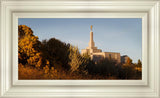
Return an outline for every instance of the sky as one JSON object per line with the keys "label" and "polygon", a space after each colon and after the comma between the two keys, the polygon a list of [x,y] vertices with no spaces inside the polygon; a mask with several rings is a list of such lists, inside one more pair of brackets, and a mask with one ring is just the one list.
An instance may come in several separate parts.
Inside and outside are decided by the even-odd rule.
{"label": "sky", "polygon": [[90,26],[93,25],[93,37],[95,44],[95,46],[99,48],[97,49],[102,49],[103,52],[118,52],[122,55],[120,56],[127,55],[133,60],[133,63],[137,63],[138,59],[142,60],[142,19],[140,18],[19,18],[18,20],[18,24],[21,25],[25,25],[29,27],[33,30],[34,35],[38,36],[40,41],[44,40],[45,39],[49,40],[51,38],[55,38],[67,43],[69,43],[75,46],[78,46],[79,50],[84,49],[89,46],[88,45],[90,37]]}

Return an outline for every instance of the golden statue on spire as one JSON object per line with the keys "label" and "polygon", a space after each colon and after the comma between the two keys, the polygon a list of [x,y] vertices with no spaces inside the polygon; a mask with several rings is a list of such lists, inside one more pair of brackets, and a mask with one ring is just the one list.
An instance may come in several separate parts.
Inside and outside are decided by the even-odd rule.
{"label": "golden statue on spire", "polygon": [[93,25],[90,26],[92,32]]}

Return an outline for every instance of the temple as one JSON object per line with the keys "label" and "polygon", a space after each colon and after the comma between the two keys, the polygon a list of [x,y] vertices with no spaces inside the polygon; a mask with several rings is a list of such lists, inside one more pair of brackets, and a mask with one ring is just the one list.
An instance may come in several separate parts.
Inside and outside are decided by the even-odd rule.
{"label": "temple", "polygon": [[[108,58],[109,59],[115,60],[117,63],[121,63],[121,57],[120,53],[114,52],[102,52],[102,50],[97,48],[95,45],[93,37],[93,33],[92,28],[93,27],[91,24],[91,28],[90,37],[89,45],[86,49],[82,49],[81,51],[81,55],[82,54],[86,53],[90,55],[91,59],[96,62],[97,62],[102,59]],[[123,61],[125,61],[124,59]]]}

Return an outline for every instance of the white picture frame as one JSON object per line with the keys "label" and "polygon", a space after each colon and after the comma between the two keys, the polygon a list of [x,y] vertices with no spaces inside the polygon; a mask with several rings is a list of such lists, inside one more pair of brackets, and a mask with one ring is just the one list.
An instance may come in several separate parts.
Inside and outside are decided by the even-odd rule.
{"label": "white picture frame", "polygon": [[[103,1],[95,0],[58,0],[0,0],[0,63],[0,98],[6,98],[11,97],[18,98],[36,98],[40,97],[45,98],[53,97],[60,98],[64,97],[71,98],[69,97],[77,98],[81,98],[85,97],[87,98],[92,97],[98,98],[102,97],[109,98],[119,98],[117,97],[126,98],[160,98],[160,28],[160,0],[125,0],[121,1],[115,0],[101,0]],[[18,18],[142,18],[142,76],[142,80],[18,80]]]}

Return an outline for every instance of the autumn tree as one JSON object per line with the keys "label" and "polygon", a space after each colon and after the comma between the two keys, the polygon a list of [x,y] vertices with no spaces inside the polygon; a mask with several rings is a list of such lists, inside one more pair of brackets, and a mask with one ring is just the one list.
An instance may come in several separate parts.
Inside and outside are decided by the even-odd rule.
{"label": "autumn tree", "polygon": [[125,64],[130,65],[132,64],[132,59],[128,58],[127,59],[127,63]]}
{"label": "autumn tree", "polygon": [[[19,63],[22,63],[20,64],[27,65],[25,64],[30,65],[36,67],[42,67],[43,63],[42,64],[42,59],[43,59],[41,55],[41,43],[38,39],[38,37],[34,35],[32,30],[30,29],[32,28],[30,28],[25,25],[19,25],[18,28],[18,57]],[[45,64],[44,65],[45,67]]]}

